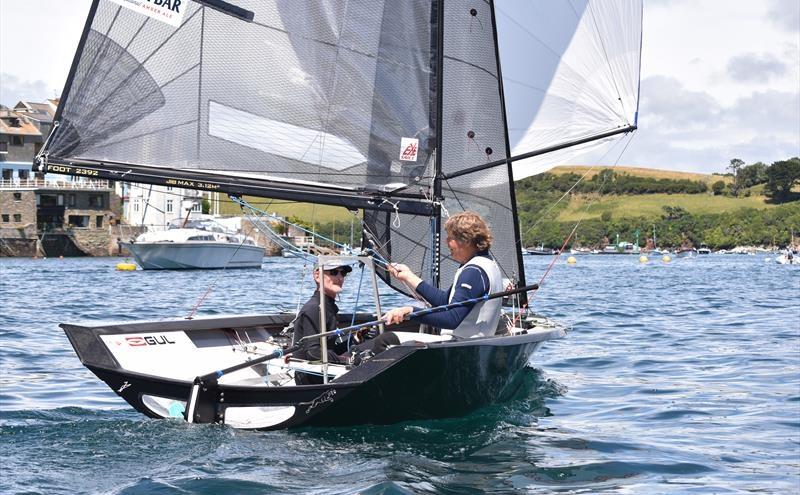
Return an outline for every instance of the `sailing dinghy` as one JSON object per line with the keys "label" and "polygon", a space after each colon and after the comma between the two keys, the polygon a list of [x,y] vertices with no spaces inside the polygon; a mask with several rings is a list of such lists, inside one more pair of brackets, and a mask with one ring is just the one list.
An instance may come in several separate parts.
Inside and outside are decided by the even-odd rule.
{"label": "sailing dinghy", "polygon": [[[490,222],[496,241],[492,250],[510,290],[490,297],[503,297],[513,310],[499,319],[495,336],[456,341],[408,320],[397,329],[402,342],[358,366],[297,360],[288,355],[295,347],[285,333],[295,315],[273,314],[88,325],[61,324],[82,363],[138,411],[155,418],[182,417],[191,422],[220,422],[234,427],[274,429],[306,425],[342,425],[457,416],[508,396],[535,350],[545,341],[565,336],[563,328],[527,310],[528,291],[523,263],[513,180],[562,163],[576,154],[607,144],[637,128],[641,1],[501,2],[452,0],[331,1],[203,0],[139,4],[123,0],[93,1],[50,135],[36,159],[39,171],[221,192],[240,199],[245,195],[339,206],[361,212],[363,256],[356,258],[371,271],[374,284],[384,283],[405,294],[412,292],[388,274],[386,263],[403,262],[435,286],[448,285],[459,265],[444,254],[443,218],[455,211],[475,210]],[[377,297],[375,313],[339,316],[343,334],[374,324],[381,311]],[[320,374],[321,385],[294,385],[296,373]]]}

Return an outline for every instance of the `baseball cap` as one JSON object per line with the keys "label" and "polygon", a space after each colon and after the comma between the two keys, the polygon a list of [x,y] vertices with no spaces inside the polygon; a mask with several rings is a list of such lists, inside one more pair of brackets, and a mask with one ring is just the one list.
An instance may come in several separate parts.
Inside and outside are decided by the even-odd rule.
{"label": "baseball cap", "polygon": [[[351,261],[340,259],[334,258],[326,260],[323,266],[323,270],[331,270],[339,268],[343,269],[346,273],[350,273],[353,270]],[[314,265],[315,270],[319,270],[319,262]]]}

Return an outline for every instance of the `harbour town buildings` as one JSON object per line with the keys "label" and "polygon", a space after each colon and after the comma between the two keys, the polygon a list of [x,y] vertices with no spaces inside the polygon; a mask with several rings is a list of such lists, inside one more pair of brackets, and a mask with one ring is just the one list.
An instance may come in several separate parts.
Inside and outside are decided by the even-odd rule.
{"label": "harbour town buildings", "polygon": [[49,100],[43,103],[20,102],[12,108],[0,106],[0,256],[105,256],[119,253],[119,241],[133,238],[145,228],[161,228],[183,215],[186,196],[191,198],[190,208],[199,212],[201,202],[196,192],[162,187],[145,188],[111,181],[37,173],[33,168],[33,160],[51,131],[58,100]]}

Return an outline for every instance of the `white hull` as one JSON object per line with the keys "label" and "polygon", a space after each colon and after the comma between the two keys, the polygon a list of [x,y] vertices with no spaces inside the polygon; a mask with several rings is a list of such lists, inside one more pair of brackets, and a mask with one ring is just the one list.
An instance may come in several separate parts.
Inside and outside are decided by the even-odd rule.
{"label": "white hull", "polygon": [[124,243],[123,246],[130,251],[139,266],[145,270],[168,269],[210,269],[233,268],[260,268],[264,257],[264,249],[260,247],[251,245],[242,245],[224,242],[179,242],[174,243]]}
{"label": "white hull", "polygon": [[779,264],[800,264],[800,256],[794,256],[790,259],[786,254],[782,254],[775,258],[775,262]]}

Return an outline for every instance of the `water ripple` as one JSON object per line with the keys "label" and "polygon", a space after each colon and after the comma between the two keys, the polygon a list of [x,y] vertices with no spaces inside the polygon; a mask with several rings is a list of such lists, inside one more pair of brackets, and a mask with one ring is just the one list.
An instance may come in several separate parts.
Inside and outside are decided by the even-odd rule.
{"label": "water ripple", "polygon": [[[559,263],[532,302],[534,310],[559,318],[573,328],[566,339],[542,346],[508,403],[490,406],[462,418],[347,428],[313,428],[276,432],[242,432],[223,427],[150,420],[134,412],[79,362],[59,326],[59,322],[157,320],[186,316],[211,284],[213,288],[198,313],[202,315],[290,311],[308,295],[299,292],[304,268],[299,260],[270,259],[261,271],[115,272],[116,259],[0,259],[0,442],[0,493],[105,493],[109,494],[262,493],[355,493],[378,494],[443,493],[797,493],[800,480],[800,327],[796,302],[787,293],[800,294],[800,272],[753,257],[714,256],[640,265],[635,257],[579,257],[575,268]],[[537,281],[550,260],[526,259],[528,278]],[[383,288],[384,307],[404,303],[405,299]],[[340,306],[345,312],[356,305],[355,291],[347,291]],[[360,307],[366,307],[372,296],[361,294]]]}

